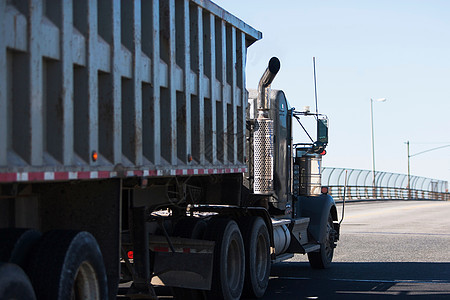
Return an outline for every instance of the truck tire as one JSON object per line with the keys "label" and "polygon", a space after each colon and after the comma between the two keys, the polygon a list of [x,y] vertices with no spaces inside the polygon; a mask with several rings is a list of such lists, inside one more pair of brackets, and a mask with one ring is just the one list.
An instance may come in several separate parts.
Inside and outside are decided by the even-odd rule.
{"label": "truck tire", "polygon": [[261,217],[245,217],[238,221],[244,238],[246,268],[243,294],[247,297],[255,298],[259,298],[263,296],[266,290],[268,285],[271,266],[270,247],[270,239],[268,230],[265,223]]}
{"label": "truck tire", "polygon": [[214,218],[209,222],[206,234],[205,239],[215,241],[212,286],[211,290],[206,293],[208,299],[224,299],[228,300],[235,299],[240,299],[243,289],[245,274],[245,254],[242,236],[238,226],[236,222],[232,220],[224,218]]}
{"label": "truck tire", "polygon": [[24,267],[29,254],[32,247],[37,243],[41,236],[42,236],[40,232],[32,229],[12,228],[7,228],[3,229],[0,229],[0,261],[13,263],[18,265]]}
{"label": "truck tire", "polygon": [[44,234],[34,250],[28,267],[29,275],[35,289],[36,293],[38,299],[53,299],[57,300],[80,299],[107,299],[108,295],[108,289],[106,273],[101,252],[99,247],[95,239],[90,233],[83,231],[54,230]]}
{"label": "truck tire", "polygon": [[23,270],[17,265],[10,263],[0,263],[0,299],[6,299],[29,300],[35,300],[36,298],[34,291],[29,279]]}
{"label": "truck tire", "polygon": [[312,268],[317,269],[325,269],[330,267],[332,260],[334,252],[334,238],[333,220],[330,212],[328,217],[325,234],[325,236],[320,238],[321,242],[320,243],[320,250],[317,252],[312,252],[308,253],[308,259]]}
{"label": "truck tire", "polygon": [[204,239],[203,238],[206,232],[207,224],[204,220],[197,218],[184,218],[177,223],[174,228],[173,235],[176,236],[184,238],[200,239]]}
{"label": "truck tire", "polygon": [[[207,223],[203,220],[196,218],[184,218],[177,223],[174,228],[173,235],[185,238],[200,239],[204,238],[207,227]],[[173,296],[177,299],[194,299],[201,300],[206,298],[205,291],[201,290],[192,289],[184,288],[172,288],[172,292]]]}

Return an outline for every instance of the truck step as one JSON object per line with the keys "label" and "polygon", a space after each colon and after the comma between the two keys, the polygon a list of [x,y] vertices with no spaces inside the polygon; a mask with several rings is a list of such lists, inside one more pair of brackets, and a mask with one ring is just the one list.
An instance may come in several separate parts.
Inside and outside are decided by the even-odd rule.
{"label": "truck step", "polygon": [[301,218],[295,219],[293,226],[290,229],[294,244],[297,243],[301,245],[304,245],[309,243],[307,230],[309,225],[310,219],[305,217]]}
{"label": "truck step", "polygon": [[289,226],[292,222],[294,220],[290,219],[272,219],[272,224],[274,228],[280,226],[284,225]]}
{"label": "truck step", "polygon": [[320,245],[318,244],[306,244],[301,246],[304,248],[306,254],[307,253],[312,252],[320,250]]}
{"label": "truck step", "polygon": [[280,255],[278,255],[273,261],[272,259],[272,263],[278,263],[284,261],[293,257],[294,257],[294,254],[290,253],[285,253]]}
{"label": "truck step", "polygon": [[310,220],[310,218],[306,217],[300,217],[302,218],[294,219],[272,219],[272,223],[273,227],[276,227],[284,225],[288,226],[292,224],[297,227],[305,227],[305,229],[308,225]]}

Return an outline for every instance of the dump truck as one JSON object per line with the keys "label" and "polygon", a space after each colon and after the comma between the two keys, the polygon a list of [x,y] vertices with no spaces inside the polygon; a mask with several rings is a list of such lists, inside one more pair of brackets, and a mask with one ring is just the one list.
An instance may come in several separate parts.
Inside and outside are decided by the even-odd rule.
{"label": "dump truck", "polygon": [[[263,37],[261,33],[208,0],[141,0],[129,1],[107,0],[32,1],[0,0],[0,299],[76,299],[157,298],[155,286],[169,286],[177,299],[238,299],[242,297],[262,297],[268,287],[271,264],[291,258],[295,253],[306,254],[313,268],[329,268],[339,236],[339,226],[335,202],[320,183],[322,155],[328,142],[328,120],[326,116],[307,111],[297,111],[290,106],[283,91],[271,89],[271,84],[280,68],[280,60],[272,57],[255,90],[246,90],[246,49]],[[293,142],[293,128],[305,118],[315,118],[317,138],[298,143]]]}

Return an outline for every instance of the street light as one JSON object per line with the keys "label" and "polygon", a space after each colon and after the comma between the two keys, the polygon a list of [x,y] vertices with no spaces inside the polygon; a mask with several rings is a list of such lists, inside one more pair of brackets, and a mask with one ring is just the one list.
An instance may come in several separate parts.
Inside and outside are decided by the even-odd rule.
{"label": "street light", "polygon": [[[372,167],[373,183],[372,181],[373,189],[373,195],[376,197],[375,175],[375,158],[374,139],[374,134],[373,115],[373,101],[374,101],[371,97],[371,127],[372,147]],[[378,102],[385,102],[386,100],[386,98],[380,98],[376,100]]]}
{"label": "street light", "polygon": [[408,200],[412,199],[411,198],[411,194],[410,179],[410,148],[410,144],[409,140],[406,142],[407,146],[408,164],[408,170],[407,176],[408,182],[407,186],[408,190]]}
{"label": "street light", "polygon": [[436,150],[448,147],[450,147],[450,144],[433,148],[410,155],[410,143],[408,139],[408,141],[404,143],[407,145],[408,167],[408,171],[407,175],[408,179],[408,186],[407,184],[408,192],[408,199],[411,199],[411,195],[410,176],[410,158],[421,154]]}

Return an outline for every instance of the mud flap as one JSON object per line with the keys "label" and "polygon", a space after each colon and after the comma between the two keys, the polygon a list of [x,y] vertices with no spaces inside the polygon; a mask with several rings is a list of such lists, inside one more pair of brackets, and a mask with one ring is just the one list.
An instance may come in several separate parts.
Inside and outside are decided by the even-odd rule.
{"label": "mud flap", "polygon": [[155,252],[154,272],[151,283],[154,285],[162,285],[166,286],[204,290],[209,290],[211,287],[213,263],[213,253],[194,253],[160,252]]}
{"label": "mud flap", "polygon": [[154,285],[162,285],[166,286],[192,289],[207,290],[211,289],[213,266],[213,257],[215,242],[211,241],[192,239],[173,237],[170,238],[174,252],[170,248],[169,244],[165,238],[160,236],[150,236],[150,249],[152,252],[154,260],[153,265],[153,270],[151,283]]}

